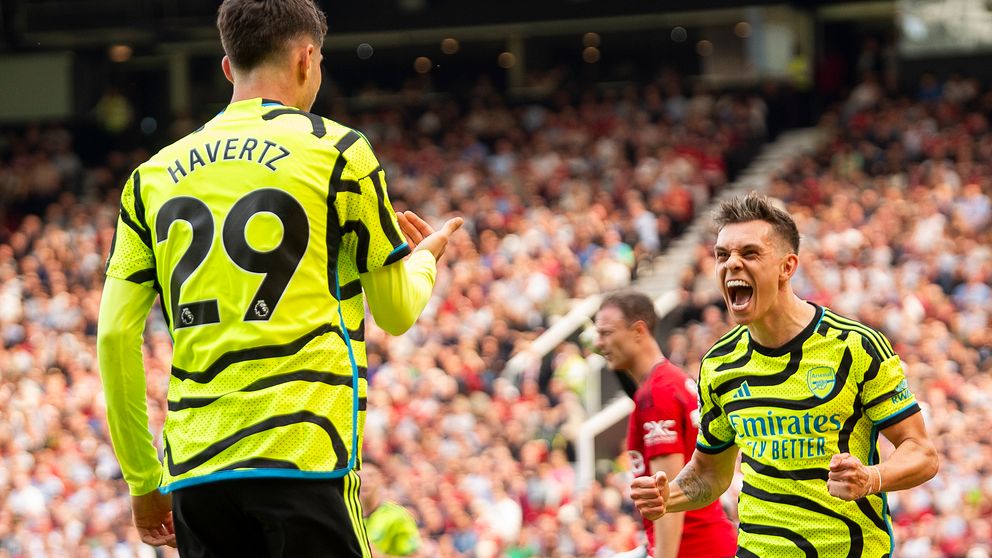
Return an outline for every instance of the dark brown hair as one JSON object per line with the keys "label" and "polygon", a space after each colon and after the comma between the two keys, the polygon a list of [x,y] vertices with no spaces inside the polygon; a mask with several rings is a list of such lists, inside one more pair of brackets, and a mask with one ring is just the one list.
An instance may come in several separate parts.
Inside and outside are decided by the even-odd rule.
{"label": "dark brown hair", "polygon": [[225,52],[233,65],[241,70],[252,70],[272,57],[285,51],[288,42],[303,36],[313,39],[319,48],[327,31],[326,17],[312,0],[224,0],[218,10],[217,24]]}
{"label": "dark brown hair", "polygon": [[722,202],[713,215],[713,219],[719,230],[727,225],[755,221],[763,221],[769,223],[777,235],[786,242],[793,252],[799,254],[800,236],[795,222],[788,213],[774,206],[768,197],[752,191],[748,195],[735,197],[729,200]]}
{"label": "dark brown hair", "polygon": [[643,321],[652,336],[657,323],[657,316],[653,301],[646,294],[628,289],[611,293],[605,296],[600,306],[600,310],[610,306],[618,309],[629,325],[639,321]]}

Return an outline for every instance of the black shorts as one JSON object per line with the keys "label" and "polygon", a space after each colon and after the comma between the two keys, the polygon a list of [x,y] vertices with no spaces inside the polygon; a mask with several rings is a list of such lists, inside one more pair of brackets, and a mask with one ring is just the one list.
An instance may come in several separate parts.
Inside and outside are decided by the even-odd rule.
{"label": "black shorts", "polygon": [[173,513],[179,553],[184,558],[243,558],[247,557],[290,558],[367,558],[371,556],[359,499],[360,479],[354,471],[341,479],[309,480],[270,478],[226,480],[184,488],[173,492]]}

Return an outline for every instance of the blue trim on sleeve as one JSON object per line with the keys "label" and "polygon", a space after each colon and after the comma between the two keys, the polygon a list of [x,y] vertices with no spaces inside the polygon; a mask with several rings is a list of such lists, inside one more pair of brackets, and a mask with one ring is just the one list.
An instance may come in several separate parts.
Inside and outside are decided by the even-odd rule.
{"label": "blue trim on sleeve", "polygon": [[877,448],[878,432],[879,434],[878,428],[874,425],[871,426],[869,441],[869,453],[867,465],[876,465],[878,462]]}
{"label": "blue trim on sleeve", "polygon": [[405,249],[408,249],[409,247],[407,242],[405,242],[395,248],[389,255],[387,258],[387,260],[399,252]]}
{"label": "blue trim on sleeve", "polygon": [[303,471],[295,469],[277,469],[273,468],[243,469],[222,471],[202,476],[184,479],[159,488],[159,493],[168,494],[176,490],[207,483],[227,480],[261,478],[275,478],[308,479],[315,480],[341,478],[348,474],[352,467],[327,472],[309,471]]}
{"label": "blue trim on sleeve", "polygon": [[879,430],[882,430],[897,423],[922,410],[915,401],[912,405],[904,409],[899,410],[880,420],[874,423],[874,427]]}
{"label": "blue trim on sleeve", "polygon": [[732,446],[735,442],[734,440],[730,440],[730,441],[718,446],[708,446],[698,441],[696,443],[696,448],[704,453],[711,454],[715,454],[720,453]]}

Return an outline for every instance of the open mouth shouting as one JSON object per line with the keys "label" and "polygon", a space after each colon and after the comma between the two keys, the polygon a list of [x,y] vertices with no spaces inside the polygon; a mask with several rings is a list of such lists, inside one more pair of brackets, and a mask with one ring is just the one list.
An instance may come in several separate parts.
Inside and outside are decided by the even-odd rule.
{"label": "open mouth shouting", "polygon": [[753,286],[744,280],[740,279],[732,279],[725,282],[728,304],[731,311],[742,312],[746,310],[753,297],[754,291]]}

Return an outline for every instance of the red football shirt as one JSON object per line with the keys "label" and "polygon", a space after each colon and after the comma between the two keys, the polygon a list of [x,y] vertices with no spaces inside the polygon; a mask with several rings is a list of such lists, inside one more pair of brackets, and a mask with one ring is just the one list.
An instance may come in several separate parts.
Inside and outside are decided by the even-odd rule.
{"label": "red football shirt", "polygon": [[[653,475],[650,463],[653,457],[682,453],[685,462],[689,461],[695,448],[699,419],[696,384],[682,370],[664,359],[656,365],[648,377],[639,387],[634,397],[635,407],[629,422],[627,442],[634,476]],[[733,557],[736,552],[737,531],[728,519],[717,501],[701,509],[685,512],[679,558],[708,558]],[[643,520],[649,543],[649,556],[654,554],[654,528],[652,522]]]}

